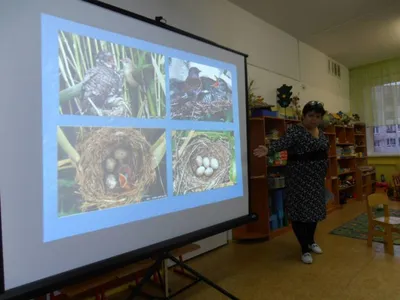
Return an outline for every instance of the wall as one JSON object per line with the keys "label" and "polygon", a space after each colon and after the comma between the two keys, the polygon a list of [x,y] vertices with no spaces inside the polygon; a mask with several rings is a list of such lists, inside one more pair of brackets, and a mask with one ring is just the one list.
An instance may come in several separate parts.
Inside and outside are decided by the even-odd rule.
{"label": "wall", "polygon": [[400,171],[400,160],[398,156],[387,156],[385,157],[371,157],[368,159],[368,163],[375,166],[376,168],[377,180],[380,181],[381,179],[381,175],[384,175],[387,182],[392,182],[392,177],[394,174],[398,174]]}
{"label": "wall", "polygon": [[342,66],[342,79],[338,80],[327,72],[328,67],[326,55],[297,40],[293,37],[255,17],[247,12],[225,0],[167,0],[103,0],[103,1],[151,18],[162,16],[167,20],[168,24],[182,29],[242,52],[249,54],[249,78],[255,80],[256,93],[262,95],[271,104],[275,104],[276,89],[283,84],[293,85],[294,93],[301,92],[300,97],[302,103],[311,100],[318,100],[324,102],[328,110],[335,111],[342,110],[349,111],[349,77],[348,70]]}

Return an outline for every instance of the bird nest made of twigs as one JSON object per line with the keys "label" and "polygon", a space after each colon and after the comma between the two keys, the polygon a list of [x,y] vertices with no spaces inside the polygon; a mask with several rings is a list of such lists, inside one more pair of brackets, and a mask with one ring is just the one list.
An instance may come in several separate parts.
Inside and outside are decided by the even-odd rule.
{"label": "bird nest made of twigs", "polygon": [[[230,179],[230,173],[232,154],[232,150],[229,141],[221,139],[219,140],[211,140],[206,136],[200,135],[191,139],[186,146],[178,147],[175,155],[173,168],[174,170],[174,194],[179,195],[213,189],[229,185]],[[211,174],[206,174],[208,169]],[[184,148],[182,151],[178,148]],[[202,169],[200,173],[199,169]]]}
{"label": "bird nest made of twigs", "polygon": [[196,101],[189,101],[183,102],[180,100],[176,100],[171,103],[172,108],[171,111],[171,117],[174,119],[185,119],[189,117],[193,120],[203,119],[208,116],[210,116],[228,111],[232,108],[232,101],[228,100],[217,100],[208,102]]}
{"label": "bird nest made of twigs", "polygon": [[156,171],[152,166],[153,156],[150,150],[150,146],[143,134],[138,129],[116,128],[101,128],[89,132],[81,136],[77,144],[77,150],[80,155],[80,159],[76,168],[76,181],[79,186],[79,192],[82,197],[81,211],[89,211],[103,209],[140,202],[144,194],[152,183],[155,181]]}

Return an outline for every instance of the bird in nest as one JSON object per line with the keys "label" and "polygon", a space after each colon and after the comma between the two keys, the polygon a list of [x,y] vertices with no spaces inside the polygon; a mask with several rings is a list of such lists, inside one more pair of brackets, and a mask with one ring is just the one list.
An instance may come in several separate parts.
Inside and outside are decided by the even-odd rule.
{"label": "bird in nest", "polygon": [[213,101],[219,101],[224,100],[231,101],[232,99],[232,91],[227,82],[218,76],[215,81],[209,78],[207,83],[203,84],[204,88],[202,92],[199,96],[203,102],[205,102],[209,103]]}
{"label": "bird in nest", "polygon": [[122,98],[123,74],[117,70],[115,60],[113,54],[108,51],[101,51],[96,55],[95,66],[87,71],[85,75],[81,92],[82,102],[82,111],[87,114],[98,115],[102,115],[101,111],[105,106],[118,101],[116,100]]}
{"label": "bird in nest", "polygon": [[134,180],[133,173],[131,169],[128,165],[121,165],[118,169],[118,180],[121,188],[125,190],[129,190],[132,188],[131,185]]}
{"label": "bird in nest", "polygon": [[231,98],[232,92],[227,83],[223,79],[219,78],[215,80],[204,76],[200,76],[201,70],[196,67],[190,67],[189,70],[188,75],[185,81],[181,81],[177,79],[172,78],[170,81],[170,87],[171,99],[177,100],[196,101],[210,102],[216,100],[228,100]]}
{"label": "bird in nest", "polygon": [[170,81],[170,86],[171,98],[175,99],[196,100],[201,91],[202,91],[203,85],[202,79],[200,77],[201,70],[196,67],[191,67],[188,72],[187,78],[183,81],[176,79],[172,78]]}

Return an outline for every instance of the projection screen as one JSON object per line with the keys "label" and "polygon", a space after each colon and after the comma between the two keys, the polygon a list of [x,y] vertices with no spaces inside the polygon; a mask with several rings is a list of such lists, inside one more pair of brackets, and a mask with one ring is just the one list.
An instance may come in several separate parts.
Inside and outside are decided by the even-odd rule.
{"label": "projection screen", "polygon": [[8,291],[53,276],[249,214],[247,163],[246,110],[246,72],[244,55],[78,0],[15,0],[0,2],[0,26],[2,35],[1,126],[0,184],[1,192],[1,225],[4,278],[4,291]]}

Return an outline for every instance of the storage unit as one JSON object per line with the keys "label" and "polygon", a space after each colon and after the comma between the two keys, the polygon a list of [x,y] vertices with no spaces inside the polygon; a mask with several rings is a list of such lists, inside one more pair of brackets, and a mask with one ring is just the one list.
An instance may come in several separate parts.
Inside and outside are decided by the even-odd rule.
{"label": "storage unit", "polygon": [[[287,218],[284,207],[286,162],[287,156],[287,152],[282,152],[268,158],[265,164],[261,163],[259,159],[251,155],[249,160],[250,182],[249,190],[250,192],[250,204],[253,212],[258,214],[259,218],[257,222],[240,227],[233,230],[233,238],[236,240],[269,239],[291,230],[291,226]],[[249,150],[251,154],[255,148],[265,143],[266,138],[272,140],[281,137],[289,127],[301,122],[296,120],[286,120],[281,118],[271,117],[258,117],[249,119],[249,135],[250,143]],[[336,127],[330,126],[325,132],[330,142],[328,173],[326,179],[326,187],[334,194],[334,199],[328,202],[327,207],[329,212],[339,207],[339,185],[338,162],[336,155]]]}
{"label": "storage unit", "polygon": [[[364,124],[359,123],[352,126],[330,126],[325,129],[325,134],[328,138],[330,143],[329,155],[329,163],[326,180],[326,188],[332,192],[335,198],[327,203],[327,212],[333,211],[351,199],[357,199],[362,200],[360,195],[365,195],[374,190],[375,175],[368,173],[359,176],[359,167],[367,166],[366,129]],[[233,230],[233,236],[234,240],[258,239],[269,239],[291,230],[291,226],[287,219],[284,208],[285,180],[287,153],[282,152],[267,159],[266,164],[260,163],[260,159],[250,155],[249,165],[250,175],[250,200],[252,211],[260,216],[258,221]],[[275,117],[258,117],[249,119],[249,133],[250,145],[249,150],[251,154],[255,148],[265,143],[266,138],[271,140],[277,139],[284,134],[289,127],[300,122],[295,120],[287,120]]]}

